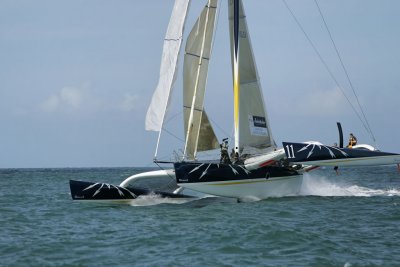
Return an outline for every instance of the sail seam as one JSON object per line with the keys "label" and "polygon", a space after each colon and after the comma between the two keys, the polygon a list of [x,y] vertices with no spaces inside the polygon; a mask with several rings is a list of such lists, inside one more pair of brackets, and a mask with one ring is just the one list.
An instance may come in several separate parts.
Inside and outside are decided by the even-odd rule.
{"label": "sail seam", "polygon": [[[189,53],[185,53],[185,55],[189,55],[195,57],[200,58],[200,57],[200,56],[195,54]],[[210,58],[206,57],[201,57],[201,58],[205,60],[210,60]]]}
{"label": "sail seam", "polygon": [[242,82],[242,79],[240,83],[242,85],[244,85],[256,83],[258,83],[258,80],[253,80]]}
{"label": "sail seam", "polygon": [[[192,109],[195,111],[203,112],[203,109],[195,108]],[[189,109],[193,108],[190,106],[185,106],[185,105],[182,107]]]}

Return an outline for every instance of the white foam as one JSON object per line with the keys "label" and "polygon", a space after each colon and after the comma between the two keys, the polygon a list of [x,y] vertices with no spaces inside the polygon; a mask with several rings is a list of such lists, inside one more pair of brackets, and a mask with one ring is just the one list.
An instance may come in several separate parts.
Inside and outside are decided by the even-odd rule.
{"label": "white foam", "polygon": [[378,189],[373,189],[361,186],[345,184],[339,181],[331,181],[326,177],[313,174],[306,173],[303,177],[303,181],[299,195],[306,196],[312,195],[315,196],[359,196],[363,197],[380,196],[400,196],[400,188]]}
{"label": "white foam", "polygon": [[169,204],[182,204],[193,200],[196,198],[170,198],[162,197],[159,195],[155,194],[152,194],[148,195],[143,195],[131,201],[130,204],[132,206],[150,206],[155,205],[168,203]]}

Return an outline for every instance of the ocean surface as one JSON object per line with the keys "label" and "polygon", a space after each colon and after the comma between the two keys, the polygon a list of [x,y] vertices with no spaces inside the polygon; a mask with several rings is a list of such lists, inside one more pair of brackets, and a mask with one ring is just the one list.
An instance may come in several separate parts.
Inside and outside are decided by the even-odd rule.
{"label": "ocean surface", "polygon": [[0,266],[347,266],[400,266],[400,173],[395,166],[341,169],[338,177],[331,168],[317,170],[305,175],[301,192],[298,196],[275,198],[259,201],[240,203],[233,199],[204,196],[192,201],[172,201],[151,196],[135,200],[128,204],[107,204],[72,201],[69,191],[69,179],[104,182],[118,184],[128,176],[149,169],[137,168],[74,168],[52,169],[0,169]]}

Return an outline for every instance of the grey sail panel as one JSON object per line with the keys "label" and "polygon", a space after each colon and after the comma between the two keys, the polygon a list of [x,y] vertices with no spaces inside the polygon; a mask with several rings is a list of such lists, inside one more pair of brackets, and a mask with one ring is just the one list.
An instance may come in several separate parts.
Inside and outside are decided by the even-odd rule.
{"label": "grey sail panel", "polygon": [[234,83],[234,89],[235,101],[234,105],[235,111],[235,145],[242,154],[247,153],[252,153],[249,151],[256,151],[261,154],[265,149],[268,150],[275,147],[267,114],[264,103],[264,100],[251,45],[250,36],[247,25],[245,14],[241,0],[228,0],[229,10],[229,19],[230,25],[232,70]]}
{"label": "grey sail panel", "polygon": [[205,111],[206,110],[203,110],[200,127],[199,139],[197,147],[197,151],[205,151],[217,148],[219,147],[219,143],[211,124]]}
{"label": "grey sail panel", "polygon": [[218,145],[217,139],[209,121],[204,112],[204,101],[207,78],[209,61],[211,54],[213,35],[215,26],[217,2],[216,0],[210,0],[204,8],[192,29],[188,37],[185,49],[183,81],[184,83],[183,100],[184,118],[184,127],[186,139],[185,150],[185,156],[189,159],[194,159],[196,155],[197,151],[202,151],[215,149]]}

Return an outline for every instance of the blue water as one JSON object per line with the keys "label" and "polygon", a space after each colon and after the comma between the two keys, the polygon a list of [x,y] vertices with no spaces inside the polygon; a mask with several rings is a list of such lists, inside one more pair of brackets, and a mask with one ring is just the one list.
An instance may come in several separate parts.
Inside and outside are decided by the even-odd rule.
{"label": "blue water", "polygon": [[105,182],[118,184],[125,178],[144,169],[134,168],[32,169],[0,169],[0,266],[7,266],[312,266],[400,266],[400,173],[392,166],[375,168],[342,169],[339,177],[330,169],[321,169],[305,175],[301,194],[297,196],[269,199],[261,201],[241,203],[225,198],[203,198],[186,202],[160,199],[154,196],[146,197],[128,204],[108,204],[75,202],[70,199],[68,179]]}

